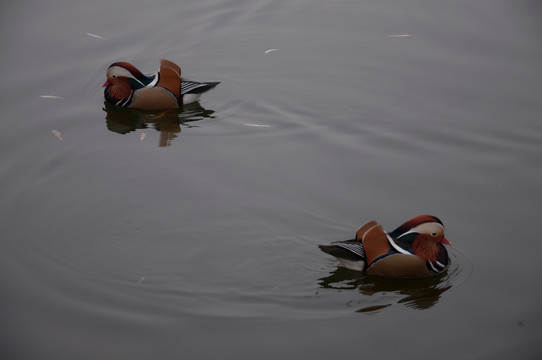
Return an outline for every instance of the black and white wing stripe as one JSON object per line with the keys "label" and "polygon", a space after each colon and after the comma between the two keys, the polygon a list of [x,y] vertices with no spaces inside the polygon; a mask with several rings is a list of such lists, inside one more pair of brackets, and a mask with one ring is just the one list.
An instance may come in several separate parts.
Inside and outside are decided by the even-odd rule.
{"label": "black and white wing stripe", "polygon": [[363,246],[361,242],[336,242],[332,244],[334,245],[343,248],[359,256],[364,259],[366,258],[365,252]]}
{"label": "black and white wing stripe", "polygon": [[181,95],[187,94],[190,93],[195,93],[195,94],[204,92],[217,85],[216,84],[202,83],[194,81],[189,80],[185,80],[183,79],[181,83]]}

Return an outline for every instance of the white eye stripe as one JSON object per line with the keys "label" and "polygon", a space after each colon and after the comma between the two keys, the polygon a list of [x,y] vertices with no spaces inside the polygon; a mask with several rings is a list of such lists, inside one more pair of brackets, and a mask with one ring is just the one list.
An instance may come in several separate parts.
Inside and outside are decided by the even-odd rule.
{"label": "white eye stripe", "polygon": [[114,66],[110,68],[109,67],[108,73],[110,73],[112,77],[118,77],[118,76],[130,78],[134,79],[142,85],[144,85],[141,81],[134,77],[132,73],[131,73],[126,69],[122,67],[118,66]]}
{"label": "white eye stripe", "polygon": [[444,228],[442,224],[435,222],[431,222],[429,223],[425,223],[421,224],[398,236],[398,239],[404,236],[412,233],[429,234],[435,236],[439,231],[443,232]]}

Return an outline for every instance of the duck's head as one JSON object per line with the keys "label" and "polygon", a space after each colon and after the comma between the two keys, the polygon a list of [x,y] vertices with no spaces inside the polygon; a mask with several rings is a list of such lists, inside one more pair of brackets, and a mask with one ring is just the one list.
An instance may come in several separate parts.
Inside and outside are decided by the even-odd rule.
{"label": "duck's head", "polygon": [[431,215],[420,215],[406,222],[390,233],[390,236],[396,240],[410,245],[415,254],[430,262],[435,261],[442,246],[439,244],[451,245],[444,235],[444,227],[442,221],[436,217]]}
{"label": "duck's head", "polygon": [[444,237],[444,226],[441,220],[435,216],[429,215],[419,215],[406,222],[390,233],[390,236],[395,239],[400,241],[410,243],[414,241],[414,239],[421,236],[429,241],[450,245],[452,244]]}
{"label": "duck's head", "polygon": [[104,87],[114,86],[116,85],[123,86],[130,83],[131,88],[136,89],[141,88],[145,86],[150,82],[150,78],[141,73],[136,67],[131,64],[127,62],[116,62],[109,66],[106,73],[107,81],[101,86]]}
{"label": "duck's head", "polygon": [[116,62],[109,66],[106,74],[107,80],[101,87],[105,87],[104,94],[106,100],[111,103],[121,107],[126,107],[130,104],[134,91],[144,87],[152,81],[153,77],[149,77],[142,74],[136,67],[129,63],[125,62]]}

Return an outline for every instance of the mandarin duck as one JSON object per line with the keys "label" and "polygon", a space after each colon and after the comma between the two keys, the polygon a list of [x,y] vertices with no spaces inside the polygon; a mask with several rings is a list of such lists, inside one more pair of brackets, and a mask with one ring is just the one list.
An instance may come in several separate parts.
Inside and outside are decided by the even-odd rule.
{"label": "mandarin duck", "polygon": [[104,94],[106,101],[120,107],[147,110],[155,110],[179,108],[187,104],[198,100],[201,94],[215,87],[220,82],[197,82],[181,78],[181,70],[179,66],[168,60],[162,59],[159,71],[150,75],[145,75],[129,62],[114,62],[107,70],[107,80],[101,87],[105,87]]}
{"label": "mandarin duck", "polygon": [[342,267],[388,277],[422,277],[440,273],[448,266],[449,260],[447,251],[443,244],[452,245],[444,236],[444,227],[442,221],[433,215],[419,215],[401,225],[390,233],[385,232],[380,224],[375,221],[370,221],[359,228],[355,235],[355,239],[334,242],[329,245],[318,245],[322,251],[336,257]]}

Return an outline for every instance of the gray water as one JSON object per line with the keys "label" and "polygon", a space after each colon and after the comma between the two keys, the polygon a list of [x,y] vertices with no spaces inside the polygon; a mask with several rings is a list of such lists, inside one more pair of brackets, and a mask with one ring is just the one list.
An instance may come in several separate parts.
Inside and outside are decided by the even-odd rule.
{"label": "gray water", "polygon": [[[538,359],[542,353],[542,309],[540,220],[542,211],[542,87],[541,5],[536,1],[477,0],[281,1],[263,0],[139,1],[22,1],[2,3],[2,116],[0,178],[0,351],[3,359],[271,359],[283,358]],[[350,238],[361,224],[375,218],[388,230],[422,212],[437,215],[445,224],[452,264],[443,276],[418,280],[385,280],[338,268],[335,260],[319,251],[317,245]],[[148,74],[156,70],[162,57],[179,63],[188,79],[222,82],[199,102],[178,112],[121,111],[104,106],[102,87],[107,67],[115,61],[129,61]]]}

